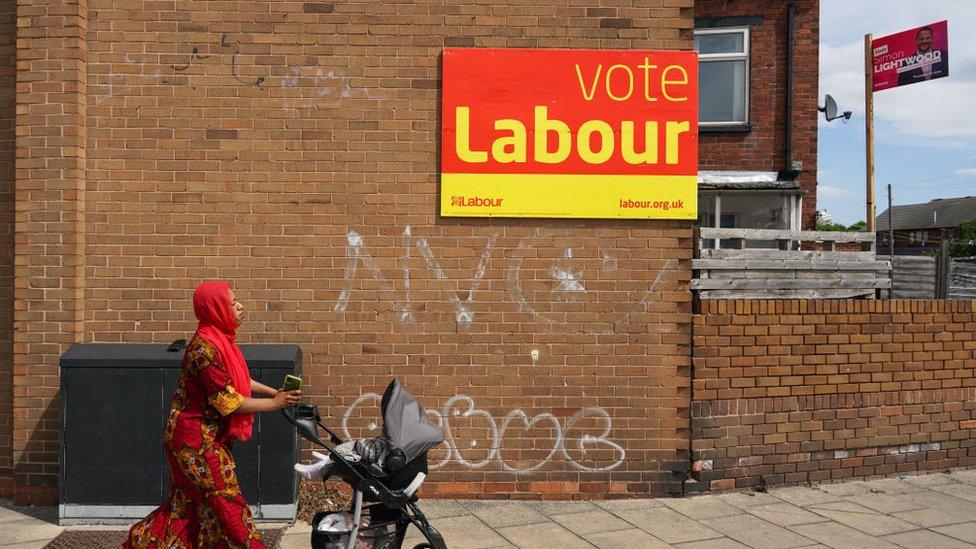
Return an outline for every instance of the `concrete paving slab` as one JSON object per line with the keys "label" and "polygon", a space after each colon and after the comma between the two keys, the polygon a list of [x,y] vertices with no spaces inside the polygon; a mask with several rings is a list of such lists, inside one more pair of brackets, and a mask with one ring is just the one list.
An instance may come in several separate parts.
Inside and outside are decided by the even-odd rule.
{"label": "concrete paving slab", "polygon": [[911,494],[918,492],[924,488],[899,478],[884,478],[865,481],[870,489],[870,493],[883,493],[891,495]]}
{"label": "concrete paving slab", "polygon": [[914,524],[920,527],[927,528],[963,523],[973,519],[970,517],[961,517],[942,510],[930,508],[923,508],[923,509],[901,512],[891,514],[892,517]]}
{"label": "concrete paving slab", "polygon": [[715,497],[733,506],[744,509],[748,507],[766,505],[771,505],[783,502],[768,492],[767,493],[748,491],[723,494],[719,495]]}
{"label": "concrete paving slab", "polygon": [[858,494],[869,493],[872,487],[865,481],[852,481],[850,482],[828,483],[819,485],[819,490],[828,494],[844,497]]}
{"label": "concrete paving slab", "polygon": [[564,549],[592,549],[595,545],[552,522],[547,523],[507,527],[498,529],[499,533],[511,543],[519,547],[532,548],[541,548],[546,547]]}
{"label": "concrete paving slab", "polygon": [[913,499],[918,503],[925,506],[921,509],[910,511],[891,513],[893,517],[924,527],[940,526],[965,522],[976,521],[976,504],[939,492],[925,491],[914,495]]}
{"label": "concrete paving slab", "polygon": [[448,546],[452,548],[477,549],[485,549],[503,546],[510,544],[506,539],[475,516],[467,515],[437,522],[434,526],[443,536]]}
{"label": "concrete paving slab", "polygon": [[633,528],[633,525],[618,517],[601,509],[593,511],[558,515],[554,515],[550,517],[555,522],[578,535],[585,537],[585,535],[629,529]]}
{"label": "concrete paving slab", "polygon": [[976,470],[970,469],[966,470],[961,470],[951,471],[948,475],[958,482],[962,482],[970,484],[976,484]]}
{"label": "concrete paving slab", "polygon": [[663,500],[663,504],[687,517],[697,520],[741,514],[742,510],[723,501],[715,497],[703,496],[679,499],[673,498]]}
{"label": "concrete paving slab", "polygon": [[547,517],[559,514],[579,513],[583,512],[599,510],[600,508],[595,502],[589,501],[526,501],[525,504]]}
{"label": "concrete paving slab", "polygon": [[928,474],[908,475],[903,477],[904,481],[914,485],[922,487],[928,487],[952,482],[956,482],[949,474],[943,473],[932,473]]}
{"label": "concrete paving slab", "polygon": [[825,521],[829,519],[789,503],[782,502],[772,505],[753,506],[746,509],[747,512],[759,518],[779,526],[791,526]]}
{"label": "concrete paving slab", "polygon": [[972,502],[976,502],[976,485],[961,483],[955,483],[951,484],[939,485],[931,487],[931,490],[950,495],[957,498]]}
{"label": "concrete paving slab", "polygon": [[968,522],[958,524],[936,527],[932,528],[932,530],[951,537],[957,539],[976,545],[976,522]]}
{"label": "concrete paving slab", "polygon": [[607,500],[595,501],[594,504],[603,509],[613,513],[620,511],[630,511],[662,507],[663,505],[659,499],[620,499],[618,500]]}
{"label": "concrete paving slab", "polygon": [[657,538],[672,544],[691,541],[696,541],[718,537],[723,535],[698,522],[684,516],[668,508],[660,507],[629,511],[624,511],[615,513],[620,517]]}
{"label": "concrete paving slab", "polygon": [[806,546],[816,542],[794,532],[751,515],[741,516],[723,517],[701,521],[711,528],[740,543],[756,549],[788,549]]}
{"label": "concrete paving slab", "polygon": [[312,527],[303,521],[298,521],[287,529],[280,541],[277,549],[308,549],[310,546],[310,539]]}
{"label": "concrete paving slab", "polygon": [[420,507],[427,518],[431,520],[439,518],[465,515],[469,513],[467,509],[464,505],[464,500],[452,500],[432,499],[422,501]]}
{"label": "concrete paving slab", "polygon": [[834,549],[899,549],[897,545],[835,522],[826,522],[789,527],[796,533]]}
{"label": "concrete paving slab", "polygon": [[747,549],[749,547],[729,538],[724,537],[706,540],[683,543],[674,546],[674,547],[684,549]]}
{"label": "concrete paving slab", "polygon": [[805,506],[842,500],[841,496],[824,492],[812,487],[798,487],[800,486],[775,489],[769,492],[775,497],[798,506]]}
{"label": "concrete paving slab", "polygon": [[917,530],[915,531],[883,536],[882,539],[894,543],[899,546],[911,549],[972,549],[972,544],[955,539],[939,533],[928,530]]}
{"label": "concrete paving slab", "polygon": [[891,495],[887,493],[870,493],[866,494],[860,494],[849,497],[845,500],[882,513],[888,514],[925,508],[925,505],[921,503],[910,494]]}
{"label": "concrete paving slab", "polygon": [[548,518],[524,503],[507,501],[466,501],[464,504],[467,509],[490,527],[495,529],[514,526],[547,522]]}
{"label": "concrete paving slab", "polygon": [[631,529],[589,534],[582,536],[588,541],[600,549],[618,549],[622,548],[633,549],[670,549],[672,546],[664,542],[637,528],[631,528]]}
{"label": "concrete paving slab", "polygon": [[913,530],[919,528],[913,524],[900,519],[883,514],[851,502],[844,501],[818,505],[810,507],[810,511],[873,536],[878,536]]}
{"label": "concrete paving slab", "polygon": [[62,532],[65,528],[45,522],[29,519],[22,519],[4,523],[0,529],[0,545],[5,544],[9,544],[30,542],[49,541]]}

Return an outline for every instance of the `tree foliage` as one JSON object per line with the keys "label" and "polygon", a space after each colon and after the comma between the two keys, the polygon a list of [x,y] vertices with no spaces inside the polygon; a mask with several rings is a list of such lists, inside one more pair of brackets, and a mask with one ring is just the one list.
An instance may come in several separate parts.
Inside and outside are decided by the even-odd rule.
{"label": "tree foliage", "polygon": [[837,223],[817,223],[816,230],[820,231],[843,232],[858,232],[863,231],[866,227],[866,222],[862,221],[859,221],[849,226]]}
{"label": "tree foliage", "polygon": [[957,225],[960,234],[958,238],[953,240],[950,246],[950,257],[971,257],[976,256],[976,221],[961,222]]}

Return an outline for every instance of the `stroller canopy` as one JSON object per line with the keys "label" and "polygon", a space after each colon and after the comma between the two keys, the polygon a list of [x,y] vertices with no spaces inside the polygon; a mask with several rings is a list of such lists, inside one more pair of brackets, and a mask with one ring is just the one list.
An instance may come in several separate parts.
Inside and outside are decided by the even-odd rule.
{"label": "stroller canopy", "polygon": [[423,407],[394,379],[387,387],[381,401],[381,409],[384,423],[383,430],[384,434],[393,445],[401,449],[404,453],[408,462],[427,453],[431,448],[444,441],[444,437],[442,429],[429,420]]}

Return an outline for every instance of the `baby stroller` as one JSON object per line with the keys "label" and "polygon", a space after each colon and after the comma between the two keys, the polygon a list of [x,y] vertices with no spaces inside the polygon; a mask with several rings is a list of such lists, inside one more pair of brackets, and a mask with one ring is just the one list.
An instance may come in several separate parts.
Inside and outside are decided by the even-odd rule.
{"label": "baby stroller", "polygon": [[[424,410],[400,385],[397,380],[393,380],[382,395],[381,408],[384,423],[382,441],[386,449],[382,464],[372,460],[354,460],[339,445],[348,446],[337,434],[322,423],[316,406],[303,404],[282,412],[303,438],[326,449],[331,462],[322,482],[336,476],[350,485],[354,491],[351,509],[346,515],[321,511],[314,516],[311,541],[313,549],[350,549],[366,547],[373,549],[401,549],[409,525],[414,524],[427,542],[415,545],[413,549],[447,549],[443,537],[428,521],[419,508],[416,492],[427,474],[427,451],[444,440],[442,430],[428,419]],[[329,441],[324,441],[319,435],[319,426],[329,434]]]}

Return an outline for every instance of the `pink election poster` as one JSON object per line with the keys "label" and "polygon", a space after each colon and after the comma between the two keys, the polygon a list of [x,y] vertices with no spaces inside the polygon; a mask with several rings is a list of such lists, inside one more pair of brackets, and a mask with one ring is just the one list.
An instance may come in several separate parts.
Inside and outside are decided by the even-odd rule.
{"label": "pink election poster", "polygon": [[948,76],[948,44],[947,21],[946,20],[872,40],[873,60],[873,91],[877,91]]}

